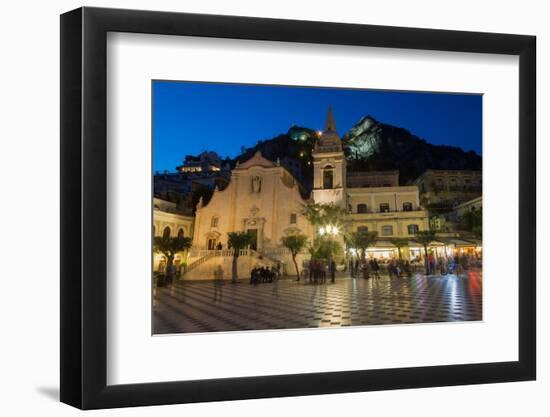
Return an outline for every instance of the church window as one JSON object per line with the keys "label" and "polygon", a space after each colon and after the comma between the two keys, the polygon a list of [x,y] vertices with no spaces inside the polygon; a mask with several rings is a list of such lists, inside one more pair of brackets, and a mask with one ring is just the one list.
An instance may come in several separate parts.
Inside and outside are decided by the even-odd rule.
{"label": "church window", "polygon": [[218,227],[219,219],[218,217],[212,217],[211,222],[211,227],[214,227],[212,228]]}
{"label": "church window", "polygon": [[367,205],[365,204],[358,204],[357,207],[357,213],[367,213]]}
{"label": "church window", "polygon": [[328,166],[324,168],[323,173],[323,188],[326,189],[332,189],[333,187],[333,168],[330,166]]}
{"label": "church window", "polygon": [[165,238],[169,238],[171,234],[171,231],[169,226],[166,226],[163,231],[163,233],[162,237]]}
{"label": "church window", "polygon": [[183,238],[184,236],[184,232],[183,228],[180,228],[178,231],[177,237],[179,238]]}

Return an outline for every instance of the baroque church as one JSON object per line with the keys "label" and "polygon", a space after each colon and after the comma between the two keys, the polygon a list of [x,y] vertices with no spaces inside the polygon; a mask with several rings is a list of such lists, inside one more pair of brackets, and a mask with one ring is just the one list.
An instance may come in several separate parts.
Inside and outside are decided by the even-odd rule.
{"label": "baroque church", "polygon": [[[239,257],[239,277],[249,276],[249,272],[254,266],[281,264],[287,273],[293,274],[290,253],[281,244],[281,238],[287,234],[301,233],[313,239],[315,232],[312,226],[302,214],[302,208],[308,201],[300,194],[300,185],[292,174],[277,161],[269,161],[258,152],[250,159],[232,169],[229,184],[222,190],[216,188],[208,204],[199,201],[192,227],[193,246],[187,255],[185,279],[212,279],[214,270],[221,266],[228,278],[231,270],[232,255],[227,245],[229,231],[247,231],[254,236],[255,243]],[[390,241],[394,238],[411,238],[418,230],[428,230],[428,215],[420,206],[418,186],[398,186],[398,171],[367,172],[348,172],[342,143],[337,131],[332,109],[328,110],[324,129],[320,134],[313,150],[313,188],[310,198],[312,202],[335,204],[347,210],[352,230],[378,231],[378,241],[370,256],[394,257],[396,248]],[[407,258],[415,255],[415,251],[420,249],[411,247],[404,250],[403,255]],[[299,263],[310,256],[305,252],[297,257]],[[160,235],[164,229],[155,223],[156,234]]]}

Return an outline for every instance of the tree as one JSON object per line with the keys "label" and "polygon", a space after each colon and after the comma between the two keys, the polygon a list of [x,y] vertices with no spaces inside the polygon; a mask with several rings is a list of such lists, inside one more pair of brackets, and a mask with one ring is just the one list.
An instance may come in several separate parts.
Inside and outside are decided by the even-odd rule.
{"label": "tree", "polygon": [[317,236],[314,241],[312,248],[317,257],[323,253],[326,254],[326,258],[331,262],[334,254],[341,250],[341,245],[334,238],[340,233],[344,238],[346,235],[346,228],[347,224],[346,219],[347,211],[343,208],[333,204],[313,203],[309,203],[303,207],[302,213],[310,223],[317,228]]}
{"label": "tree", "polygon": [[415,240],[419,242],[423,246],[425,255],[425,267],[426,275],[430,274],[429,273],[428,256],[428,247],[431,242],[435,239],[435,232],[431,230],[425,231],[418,231],[415,235]]}
{"label": "tree", "polygon": [[162,253],[166,258],[166,269],[168,276],[169,281],[172,279],[171,272],[171,267],[176,254],[184,251],[190,248],[192,244],[191,238],[187,237],[170,237],[158,236],[154,237],[153,244],[153,248],[154,252],[158,253]]}
{"label": "tree", "polygon": [[333,204],[313,203],[309,203],[303,207],[302,213],[313,226],[323,227],[329,225],[337,227],[342,231],[344,231],[346,224],[346,220],[347,211],[343,208]]}
{"label": "tree", "polygon": [[306,235],[300,234],[294,234],[296,235],[291,235],[283,237],[281,241],[284,246],[290,250],[293,262],[296,270],[297,275],[297,279],[299,282],[300,276],[298,265],[296,261],[296,257],[299,252],[306,246],[308,239]]}
{"label": "tree", "polygon": [[470,232],[477,238],[482,239],[482,210],[481,208],[478,210],[474,210],[466,212],[459,220],[460,225],[463,230]]}
{"label": "tree", "polygon": [[351,233],[349,240],[350,245],[361,251],[361,258],[363,266],[366,262],[366,252],[367,248],[374,245],[376,241],[378,232],[357,230],[357,231]]}
{"label": "tree", "polygon": [[407,247],[409,242],[408,239],[398,238],[392,240],[392,243],[397,247],[398,251],[398,255],[400,260],[402,260],[402,256],[401,249],[403,247]]}
{"label": "tree", "polygon": [[240,250],[250,246],[253,242],[254,237],[248,232],[228,232],[228,243],[229,247],[233,250],[232,271],[232,283],[236,283],[238,278],[237,266],[238,258],[240,254]]}
{"label": "tree", "polygon": [[312,260],[331,260],[332,254],[338,253],[342,250],[342,246],[339,242],[332,239],[324,238],[318,236],[313,239],[313,244],[308,247],[308,250]]}

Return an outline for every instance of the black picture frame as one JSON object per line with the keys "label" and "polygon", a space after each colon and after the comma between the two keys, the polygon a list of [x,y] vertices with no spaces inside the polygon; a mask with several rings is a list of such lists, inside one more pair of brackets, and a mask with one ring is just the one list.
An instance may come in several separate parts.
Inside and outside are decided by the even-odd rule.
{"label": "black picture frame", "polygon": [[[536,148],[535,140],[536,76],[536,38],[531,36],[288,20],[95,8],[84,7],[61,15],[61,364],[61,401],[79,408],[89,409],[290,396],[532,380],[536,378]],[[107,284],[107,172],[106,49],[108,32],[121,32],[329,44],[515,55],[519,56],[519,294],[519,361],[506,362],[265,376],[107,386]]]}

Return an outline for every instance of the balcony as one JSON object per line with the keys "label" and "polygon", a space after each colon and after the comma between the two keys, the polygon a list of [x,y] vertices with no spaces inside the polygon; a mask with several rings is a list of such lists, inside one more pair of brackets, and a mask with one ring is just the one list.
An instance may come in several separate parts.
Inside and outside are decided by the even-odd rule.
{"label": "balcony", "polygon": [[426,217],[426,211],[420,207],[413,207],[413,210],[401,210],[377,211],[369,210],[365,212],[348,212],[350,216],[355,219],[360,219],[364,220],[377,218],[376,219],[386,218],[391,219],[391,218]]}

